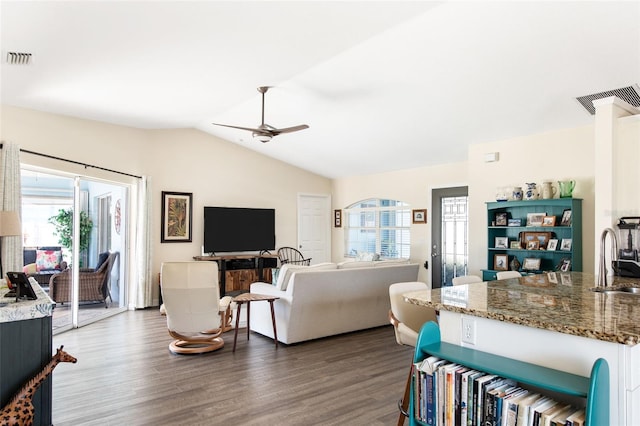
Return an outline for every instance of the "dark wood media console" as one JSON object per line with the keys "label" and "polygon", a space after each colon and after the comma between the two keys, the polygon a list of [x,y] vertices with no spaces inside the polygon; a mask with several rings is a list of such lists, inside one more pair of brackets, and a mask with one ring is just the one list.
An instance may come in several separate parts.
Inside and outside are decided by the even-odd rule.
{"label": "dark wood media console", "polygon": [[231,255],[209,256],[194,256],[194,260],[201,261],[217,261],[220,274],[220,287],[221,297],[228,293],[234,292],[239,293],[249,291],[250,284],[257,281],[270,282],[272,278],[271,270],[278,267],[278,255],[264,254],[262,255]]}

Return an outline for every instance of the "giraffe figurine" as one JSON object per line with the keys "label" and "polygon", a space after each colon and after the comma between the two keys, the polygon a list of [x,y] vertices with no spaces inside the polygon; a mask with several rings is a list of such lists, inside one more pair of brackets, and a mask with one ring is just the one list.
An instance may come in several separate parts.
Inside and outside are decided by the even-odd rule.
{"label": "giraffe figurine", "polygon": [[67,362],[76,363],[77,359],[62,350],[64,346],[61,346],[45,367],[38,374],[23,385],[4,408],[0,413],[0,425],[14,425],[21,426],[32,425],[35,411],[32,402],[33,396],[41,384],[52,373],[54,368],[61,362]]}

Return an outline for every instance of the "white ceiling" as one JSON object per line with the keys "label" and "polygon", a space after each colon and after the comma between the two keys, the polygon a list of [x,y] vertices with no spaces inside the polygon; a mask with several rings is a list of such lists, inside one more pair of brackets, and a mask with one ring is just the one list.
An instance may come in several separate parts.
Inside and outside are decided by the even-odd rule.
{"label": "white ceiling", "polygon": [[[139,1],[1,1],[1,103],[140,128],[195,128],[327,177],[359,175],[466,160],[467,145],[589,124],[594,120],[574,98],[640,83],[640,2],[570,2],[282,1]],[[266,96],[266,122],[278,128],[308,123],[308,130],[278,136],[266,145],[252,139],[250,132],[213,126],[212,122],[252,127],[260,124],[260,100],[257,86],[274,86]],[[31,66],[6,65],[6,51],[33,53]]]}

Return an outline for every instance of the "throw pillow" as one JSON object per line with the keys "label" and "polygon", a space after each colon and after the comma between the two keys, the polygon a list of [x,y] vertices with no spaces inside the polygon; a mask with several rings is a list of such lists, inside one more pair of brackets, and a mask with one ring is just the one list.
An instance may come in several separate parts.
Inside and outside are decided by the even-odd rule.
{"label": "throw pillow", "polygon": [[37,249],[36,252],[36,268],[38,272],[48,270],[53,270],[60,269],[60,264],[62,260],[62,251],[46,250],[41,250]]}
{"label": "throw pillow", "polygon": [[278,278],[280,270],[279,268],[272,268],[272,284],[275,286],[277,283]]}
{"label": "throw pillow", "polygon": [[37,270],[36,263],[32,263],[25,265],[23,268],[23,272],[28,275],[32,275],[37,273]]}
{"label": "throw pillow", "polygon": [[95,267],[95,271],[98,271],[103,264],[107,261],[109,254],[108,252],[104,252],[99,254],[97,266]]}
{"label": "throw pillow", "polygon": [[380,255],[376,253],[364,252],[362,253],[358,253],[355,260],[358,261],[375,261],[379,260],[380,256]]}
{"label": "throw pillow", "polygon": [[286,290],[288,283],[289,279],[294,271],[305,269],[310,267],[304,266],[288,264],[285,264],[281,266],[275,286],[278,290],[282,290],[282,291]]}

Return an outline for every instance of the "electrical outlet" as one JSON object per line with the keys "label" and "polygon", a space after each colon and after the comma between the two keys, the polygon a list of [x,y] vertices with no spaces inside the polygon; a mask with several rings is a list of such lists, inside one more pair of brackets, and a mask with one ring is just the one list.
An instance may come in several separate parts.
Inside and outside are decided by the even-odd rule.
{"label": "electrical outlet", "polygon": [[474,345],[476,344],[476,320],[471,317],[462,316],[462,342],[468,343]]}

